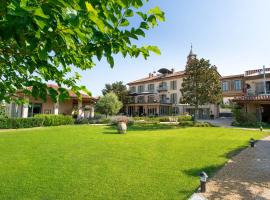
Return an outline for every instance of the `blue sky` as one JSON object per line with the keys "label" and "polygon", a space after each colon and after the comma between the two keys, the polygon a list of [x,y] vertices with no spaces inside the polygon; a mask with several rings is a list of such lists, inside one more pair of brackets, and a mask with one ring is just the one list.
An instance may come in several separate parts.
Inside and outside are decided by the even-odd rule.
{"label": "blue sky", "polygon": [[112,70],[107,63],[103,60],[96,65],[93,69],[87,71],[81,72],[82,76],[81,84],[85,85],[92,92],[93,96],[99,96],[106,83],[111,83],[117,81],[123,81],[124,83],[144,77],[149,73],[162,67],[174,68],[177,70],[183,70],[186,62],[186,58],[190,48],[190,44],[193,43],[194,52],[201,58],[209,59],[211,63],[217,66],[219,71],[223,75],[227,75],[243,73],[247,69],[259,68],[263,65],[270,66],[270,0],[167,0],[150,0],[145,9],[158,6],[166,13],[166,21],[162,23],[156,28],[151,30],[146,33],[146,38],[141,39],[139,43],[142,44],[157,45],[161,49],[162,55],[158,56],[153,54],[147,61],[142,58],[134,59],[127,58],[125,59],[120,56],[115,56],[115,66]]}

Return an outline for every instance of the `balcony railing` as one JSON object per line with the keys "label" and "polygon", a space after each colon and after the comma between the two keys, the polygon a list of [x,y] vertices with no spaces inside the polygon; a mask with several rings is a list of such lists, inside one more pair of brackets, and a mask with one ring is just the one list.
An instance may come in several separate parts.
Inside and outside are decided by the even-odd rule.
{"label": "balcony railing", "polygon": [[168,91],[168,86],[159,86],[158,91],[160,92],[164,91]]}
{"label": "balcony railing", "polygon": [[[263,88],[258,88],[260,89],[247,89],[246,94],[248,96],[253,96],[264,95],[265,93]],[[266,91],[266,95],[270,95],[270,88],[267,88]]]}
{"label": "balcony railing", "polygon": [[138,101],[129,101],[129,104],[160,104],[158,103],[163,104],[172,104],[170,100],[153,100],[155,101],[151,100],[152,101],[138,100],[140,101],[136,100]]}

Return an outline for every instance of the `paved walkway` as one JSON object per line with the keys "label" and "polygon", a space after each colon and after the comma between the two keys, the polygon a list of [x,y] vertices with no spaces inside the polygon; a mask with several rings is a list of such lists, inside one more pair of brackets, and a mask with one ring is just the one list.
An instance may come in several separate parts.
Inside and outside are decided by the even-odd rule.
{"label": "paved walkway", "polygon": [[[207,193],[204,193],[203,196],[210,200],[270,200],[270,136],[266,138],[257,142],[255,148],[248,148],[244,150],[227,163],[207,184]],[[196,194],[201,195],[203,194]]]}

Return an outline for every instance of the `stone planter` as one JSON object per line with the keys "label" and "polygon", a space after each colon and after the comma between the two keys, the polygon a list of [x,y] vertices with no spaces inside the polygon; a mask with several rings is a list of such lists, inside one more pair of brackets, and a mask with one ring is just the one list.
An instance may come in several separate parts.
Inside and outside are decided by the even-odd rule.
{"label": "stone planter", "polygon": [[127,124],[124,122],[118,122],[117,127],[118,133],[121,134],[122,134],[126,133],[127,129]]}

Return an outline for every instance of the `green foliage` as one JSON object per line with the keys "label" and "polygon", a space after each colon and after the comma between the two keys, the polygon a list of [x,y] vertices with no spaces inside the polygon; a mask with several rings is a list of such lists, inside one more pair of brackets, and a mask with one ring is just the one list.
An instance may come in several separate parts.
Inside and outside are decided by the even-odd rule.
{"label": "green foliage", "polygon": [[233,124],[231,125],[238,126],[257,126],[259,122],[258,121],[255,113],[248,113],[244,111],[244,110],[239,107],[235,107],[234,109],[233,107]]}
{"label": "green foliage", "polygon": [[182,115],[178,117],[178,122],[185,121],[192,121],[193,120],[192,116],[188,115]]}
{"label": "green foliage", "polygon": [[106,115],[106,118],[109,115],[113,115],[117,114],[122,107],[123,106],[122,102],[119,101],[118,98],[116,94],[112,92],[109,93],[108,93],[104,96],[102,96],[98,101],[96,105],[96,110],[101,113]]}
{"label": "green foliage", "polygon": [[105,95],[111,92],[115,93],[120,101],[121,101],[123,105],[122,112],[126,111],[125,110],[125,106],[128,102],[129,97],[129,93],[125,84],[124,85],[122,81],[117,81],[117,82],[110,84],[106,84],[104,89],[102,91],[103,95]]}
{"label": "green foliage", "polygon": [[192,121],[180,121],[179,124],[179,126],[184,127],[193,127],[194,126],[194,122]]}
{"label": "green foliage", "polygon": [[[114,55],[121,54],[125,57],[128,55],[131,57],[137,57],[141,54],[145,59],[150,56],[150,52],[160,54],[159,48],[152,46],[136,46],[133,41],[145,36],[145,32],[150,28],[157,26],[158,21],[164,21],[164,14],[158,7],[151,9],[147,12],[143,7],[148,0],[100,0],[96,1],[84,0],[48,0],[44,1],[36,0],[5,0],[0,3],[0,71],[1,76],[0,85],[0,100],[4,100],[9,101],[15,94],[19,90],[24,93],[33,95],[35,97],[40,97],[45,100],[48,93],[55,102],[58,97],[61,100],[68,97],[65,88],[71,88],[78,96],[80,90],[87,91],[85,87],[80,87],[76,84],[81,76],[75,71],[91,69],[95,64],[95,57],[99,60],[106,59],[110,66],[114,66]],[[60,90],[48,89],[45,83],[52,80],[60,86]],[[27,87],[33,87],[30,92]],[[73,65],[76,69],[72,70]]]}
{"label": "green foliage", "polygon": [[39,115],[35,115],[34,118],[42,119],[43,121],[43,126],[54,126],[65,125],[74,124],[74,120],[71,116],[61,115],[44,114],[37,114]]}
{"label": "green foliage", "polygon": [[194,127],[213,127],[213,125],[207,122],[196,122],[194,125]]}
{"label": "green foliage", "polygon": [[170,120],[171,122],[170,117],[159,117],[159,121],[162,122],[170,122]]}
{"label": "green foliage", "polygon": [[89,119],[83,118],[81,119],[75,120],[75,124],[89,124]]}
{"label": "green foliage", "polygon": [[208,60],[202,59],[199,60],[195,58],[189,62],[185,70],[185,76],[183,80],[181,91],[182,95],[181,103],[186,103],[191,105],[195,107],[195,121],[198,114],[198,109],[200,105],[204,105],[210,103],[216,104],[221,101],[222,97],[221,87],[220,82],[220,76],[217,70],[216,66],[212,66]]}
{"label": "green foliage", "polygon": [[0,118],[0,129],[10,129],[27,128],[38,127],[42,126],[44,121],[43,119],[35,118]]}
{"label": "green foliage", "polygon": [[6,113],[6,109],[5,104],[1,103],[0,104],[0,118],[6,118],[7,117]]}

